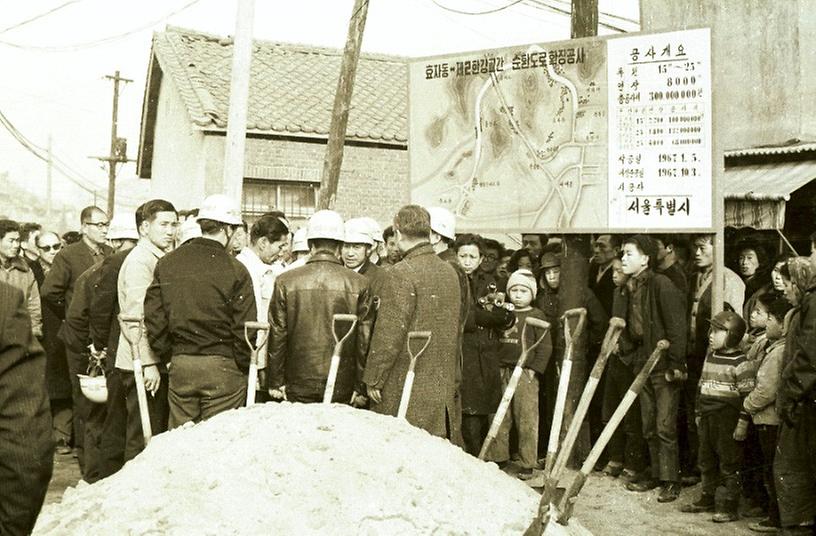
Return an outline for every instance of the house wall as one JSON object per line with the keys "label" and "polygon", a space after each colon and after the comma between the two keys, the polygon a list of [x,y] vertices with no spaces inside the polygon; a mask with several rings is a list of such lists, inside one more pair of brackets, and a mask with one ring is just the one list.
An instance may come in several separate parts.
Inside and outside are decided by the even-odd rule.
{"label": "house wall", "polygon": [[691,0],[679,2],[675,0],[640,0],[641,26],[644,33],[698,27],[712,27],[713,87],[717,106],[715,124],[725,131],[717,134],[726,140],[724,149],[742,148],[765,144],[777,144],[808,133],[813,134],[816,123],[809,105],[803,110],[805,102],[812,102],[815,94],[813,69],[816,64],[809,40],[804,38],[816,28],[816,0],[757,1],[733,0]]}
{"label": "house wall", "polygon": [[[372,217],[384,226],[390,225],[394,215],[399,208],[410,201],[407,150],[369,147],[346,146],[339,184],[335,209],[347,218],[365,215]],[[286,139],[272,139],[248,138],[246,149],[245,178],[320,183],[326,145],[322,142],[305,142]],[[225,136],[208,134],[205,143],[205,180],[207,193],[214,193],[221,190],[224,161],[224,150]]]}
{"label": "house wall", "polygon": [[162,198],[170,201],[180,210],[192,208],[199,205],[204,196],[205,161],[203,157],[204,145],[204,135],[202,131],[193,129],[185,107],[171,77],[164,76],[160,87],[155,128],[151,184],[151,195],[156,198]]}

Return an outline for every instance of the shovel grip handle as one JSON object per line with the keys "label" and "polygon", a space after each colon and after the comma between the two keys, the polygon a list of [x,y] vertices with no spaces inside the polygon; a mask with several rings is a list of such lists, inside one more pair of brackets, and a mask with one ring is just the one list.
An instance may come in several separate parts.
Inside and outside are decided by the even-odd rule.
{"label": "shovel grip handle", "polygon": [[252,321],[248,321],[244,323],[245,329],[264,330],[269,330],[270,328],[269,323],[265,322]]}
{"label": "shovel grip handle", "polygon": [[432,335],[432,331],[412,331],[407,334],[408,339],[430,339]]}
{"label": "shovel grip handle", "polygon": [[333,315],[333,320],[336,321],[347,321],[351,322],[357,320],[357,315],[351,314],[345,314],[339,313]]}
{"label": "shovel grip handle", "polygon": [[531,317],[527,317],[524,324],[531,326],[543,329],[550,329],[551,326],[549,322],[541,319]]}

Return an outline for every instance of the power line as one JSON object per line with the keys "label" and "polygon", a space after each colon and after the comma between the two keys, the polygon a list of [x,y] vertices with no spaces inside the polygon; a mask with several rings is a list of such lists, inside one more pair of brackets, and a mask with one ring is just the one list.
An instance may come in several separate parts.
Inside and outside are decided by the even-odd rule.
{"label": "power line", "polygon": [[[540,10],[547,10],[571,17],[572,15],[571,10],[564,9],[550,4],[542,0],[526,0],[527,5]],[[616,25],[599,20],[599,25],[621,33],[626,33],[629,31]]]}
{"label": "power line", "polygon": [[12,25],[4,29],[0,30],[0,34],[2,34],[23,26],[51,14],[68,6],[77,3],[82,0],[69,0],[51,9],[19,22]]}
{"label": "power line", "polygon": [[0,44],[24,50],[30,50],[44,52],[55,52],[80,50],[94,47],[114,42],[151,28],[172,17],[188,9],[202,0],[192,0],[179,8],[166,14],[160,18],[128,31],[96,40],[66,45],[50,46],[31,45],[12,42],[4,40],[0,40]]}
{"label": "power line", "polygon": [[456,9],[443,5],[437,0],[432,0],[430,1],[440,8],[450,12],[462,15],[483,15],[495,13],[502,11],[523,2],[525,0],[513,0],[508,4],[503,6],[485,10],[483,11],[465,11]]}
{"label": "power line", "polygon": [[[626,22],[640,26],[640,21],[619,15],[599,10],[599,15],[604,17],[611,18]],[[568,0],[554,0],[562,4],[566,4],[571,6],[571,2]]]}
{"label": "power line", "polygon": [[[38,146],[22,134],[0,110],[0,124],[11,134],[13,138],[36,157],[45,162],[49,162],[48,151]],[[91,183],[90,188],[86,180],[81,178],[81,174],[75,172],[60,159],[51,153],[51,163],[55,169],[72,182],[79,187],[89,193],[93,193],[102,189]],[[80,177],[79,179],[75,175]]]}

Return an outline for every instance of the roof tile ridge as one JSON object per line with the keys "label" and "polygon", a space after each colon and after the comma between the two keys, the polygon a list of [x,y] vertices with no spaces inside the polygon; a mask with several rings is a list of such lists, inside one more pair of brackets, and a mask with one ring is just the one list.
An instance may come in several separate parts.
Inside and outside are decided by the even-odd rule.
{"label": "roof tile ridge", "polygon": [[194,112],[187,107],[191,119],[196,125],[205,127],[213,124],[217,124],[218,112],[217,106],[209,91],[203,88],[201,82],[204,78],[200,73],[196,72],[180,60],[185,55],[179,50],[182,45],[176,41],[184,34],[177,32],[162,32],[165,41],[173,52],[175,67],[181,72],[180,76],[174,77],[177,83],[181,82],[178,78],[183,77],[189,91],[195,98],[200,109]]}

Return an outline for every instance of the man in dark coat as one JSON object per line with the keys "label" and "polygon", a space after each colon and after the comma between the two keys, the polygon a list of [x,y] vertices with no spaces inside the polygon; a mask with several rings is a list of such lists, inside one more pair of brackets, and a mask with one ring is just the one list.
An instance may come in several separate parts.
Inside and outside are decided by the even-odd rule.
{"label": "man in dark coat", "polygon": [[114,254],[104,260],[100,268],[92,296],[90,308],[90,336],[95,348],[99,350],[105,348],[107,356],[105,370],[108,393],[105,418],[102,426],[100,444],[100,474],[103,479],[119,470],[124,462],[127,411],[126,407],[125,390],[121,377],[115,366],[115,360],[120,332],[118,318],[119,310],[117,285],[120,268],[132,248]]}
{"label": "man in dark coat", "polygon": [[51,437],[51,420],[44,377],[45,371],[45,354],[33,335],[22,291],[0,282],[0,483],[0,535],[21,535],[30,534],[42,505],[52,473],[53,455],[53,441]]}
{"label": "man in dark coat", "polygon": [[[82,237],[79,241],[61,249],[54,259],[51,268],[46,275],[42,286],[41,297],[43,303],[61,320],[65,320],[68,308],[72,298],[76,281],[83,272],[99,263],[113,251],[105,244],[109,225],[108,216],[99,207],[90,206],[82,210],[80,217],[81,221]],[[69,374],[71,385],[74,418],[73,419],[74,446],[79,450],[83,449],[84,433],[82,420],[75,417],[83,413],[84,399],[81,395],[78,378],[73,374]],[[80,360],[79,356],[72,356],[67,351],[67,363]],[[61,327],[58,336],[63,331]]]}
{"label": "man in dark coat", "polygon": [[[339,258],[344,237],[343,218],[335,211],[323,210],[317,212],[310,218],[307,230],[307,238],[311,253],[306,265],[286,272],[277,279],[269,310],[270,336],[268,362],[268,385],[271,397],[305,403],[322,402],[326,387],[335,340],[332,333],[333,314],[355,314],[358,319],[356,328],[343,345],[332,397],[334,403],[351,403],[353,393],[362,391],[358,378],[367,348],[374,311],[367,278],[345,268]],[[337,322],[335,334],[341,338],[349,331],[350,322]],[[355,405],[365,403],[363,399],[355,400]]]}
{"label": "man in dark coat", "polygon": [[462,300],[459,278],[453,266],[436,256],[428,240],[430,230],[430,215],[425,209],[416,205],[409,205],[400,209],[393,222],[400,250],[404,253],[403,259],[387,271],[384,277],[379,309],[363,378],[372,402],[372,410],[393,416],[397,414],[410,359],[406,346],[408,333],[412,331],[430,331],[432,335],[427,349],[416,363],[415,378],[407,413],[408,422],[437,436],[449,438],[456,443],[461,441],[461,414],[456,402],[457,379],[460,368],[460,329],[466,313],[466,305]]}
{"label": "man in dark coat", "polygon": [[593,256],[591,260],[588,277],[588,285],[602,305],[608,317],[611,313],[615,286],[612,280],[612,271],[611,266],[614,259],[619,257],[620,251],[620,238],[616,235],[605,234],[597,237],[593,243]]}
{"label": "man in dark coat", "polygon": [[624,239],[622,247],[623,253],[622,262],[623,272],[630,276],[621,293],[616,293],[612,314],[627,321],[618,343],[620,359],[625,365],[630,366],[634,374],[638,374],[655,348],[659,340],[666,339],[670,344],[668,351],[660,358],[644,386],[640,396],[643,436],[648,446],[651,462],[651,474],[626,485],[630,491],[647,491],[661,486],[658,502],[672,502],[679,496],[680,484],[679,450],[677,436],[677,415],[680,396],[686,372],[686,331],[684,302],[679,290],[667,277],[653,272],[650,266],[656,262],[657,248],[653,239],[643,234]]}

